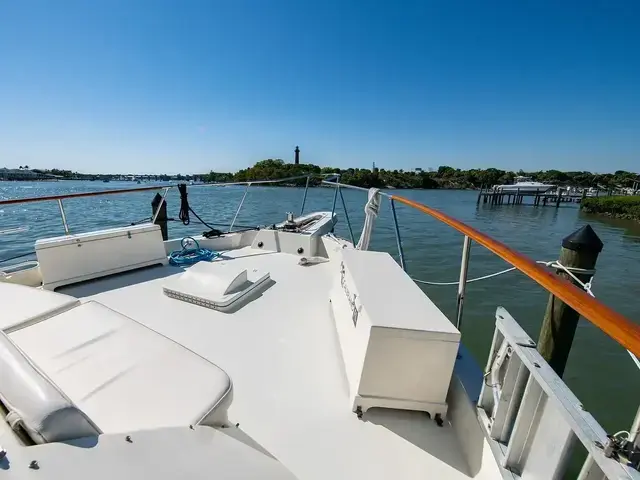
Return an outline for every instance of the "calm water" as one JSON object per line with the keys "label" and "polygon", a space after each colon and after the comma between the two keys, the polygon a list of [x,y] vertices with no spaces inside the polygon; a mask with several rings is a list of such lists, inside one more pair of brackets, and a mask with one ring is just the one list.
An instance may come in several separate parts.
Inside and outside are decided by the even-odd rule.
{"label": "calm water", "polygon": [[[640,319],[640,224],[584,215],[573,205],[563,205],[559,208],[520,206],[476,207],[476,193],[471,191],[401,191],[402,195],[442,210],[537,260],[553,260],[557,258],[562,238],[589,222],[606,245],[599,259],[593,291],[600,300],[633,320]],[[567,383],[606,429],[611,432],[628,429],[638,406],[640,387],[640,374],[625,351],[587,321],[581,321],[565,375]],[[495,310],[498,305],[505,306],[533,338],[537,337],[548,294],[523,275],[513,272],[490,280],[469,284],[463,326],[463,340],[483,367],[491,340]],[[462,236],[448,227],[408,207],[398,205],[397,209],[409,274],[416,278],[441,282],[458,280]],[[64,201],[70,229],[75,233],[129,224],[149,216],[153,192],[136,193]],[[64,234],[56,202],[0,207],[0,230],[11,227],[28,226],[28,232],[0,237],[0,259],[32,251],[35,239]],[[283,220],[287,211],[299,211],[303,190],[294,188],[252,187],[236,223],[240,225],[265,224]],[[192,186],[189,190],[190,205],[206,221],[229,225],[245,187],[206,188]],[[0,182],[0,199],[135,187],[132,183],[70,182],[42,183]],[[396,257],[396,244],[388,202],[385,203],[373,234],[372,248],[388,251]],[[507,265],[476,244],[471,251],[470,278],[505,269]],[[363,192],[343,191],[356,239],[362,226],[366,196]],[[450,318],[454,318],[456,286],[424,287],[427,293]],[[332,209],[333,190],[316,188],[309,191],[305,211]],[[205,228],[193,222],[188,228],[176,221],[169,225],[170,238],[201,233]],[[168,195],[168,212],[170,217],[178,217],[179,197],[176,190]],[[349,234],[338,198],[339,223],[335,233],[348,239]]]}

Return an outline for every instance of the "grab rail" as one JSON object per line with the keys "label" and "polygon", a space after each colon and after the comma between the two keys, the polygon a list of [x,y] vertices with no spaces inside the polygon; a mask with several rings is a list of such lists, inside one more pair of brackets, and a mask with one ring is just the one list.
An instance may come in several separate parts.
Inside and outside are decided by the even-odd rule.
{"label": "grab rail", "polygon": [[172,188],[175,186],[157,186],[141,187],[129,189],[105,190],[102,191],[74,193],[50,196],[35,197],[31,197],[15,199],[0,200],[0,205],[7,205],[27,203],[56,200],[57,201],[67,199],[106,195],[127,193],[154,190],[159,190],[165,188]]}
{"label": "grab rail", "polygon": [[[161,199],[151,219],[151,223],[155,223],[169,190],[176,188],[178,185],[171,185],[159,185],[124,189],[106,190],[90,192],[73,193],[49,196],[34,197],[0,200],[0,206],[49,201],[57,201],[64,229],[66,236],[70,233],[62,200],[68,199],[119,194],[156,190],[164,190],[161,196]],[[280,183],[296,180],[306,179],[306,183],[303,197],[300,215],[303,215],[310,178],[340,178],[340,174],[332,173],[323,174],[321,173],[309,173],[303,175],[293,176],[284,178],[267,180],[256,180],[236,182],[222,183],[199,184],[190,186],[206,187],[246,186],[245,191],[229,228],[229,232],[234,225],[251,185],[264,185]],[[335,211],[335,204],[337,196],[337,191],[334,199],[333,208]]]}
{"label": "grab rail", "polygon": [[[528,257],[466,224],[438,210],[398,195],[378,192],[390,200],[397,240],[400,263],[404,269],[405,262],[395,209],[395,202],[402,203],[426,214],[453,228],[464,235],[464,240],[459,282],[456,315],[456,327],[461,328],[462,310],[464,299],[471,241],[475,241],[523,273],[572,308],[637,357],[640,357],[640,326],[595,299],[569,281],[548,271]],[[335,182],[323,181],[324,184],[362,191],[369,191],[365,188]]]}
{"label": "grab rail", "polygon": [[[430,216],[453,228],[465,236],[461,264],[456,313],[456,328],[461,328],[464,299],[471,241],[475,241],[526,275],[579,313],[636,356],[640,356],[640,326],[600,302],[567,280],[551,273],[529,258],[470,226],[438,210],[401,196],[379,192],[390,200],[401,267],[406,268],[395,208],[395,202],[402,203]],[[333,182],[323,181],[323,183],[361,191],[369,191],[365,188]]]}
{"label": "grab rail", "polygon": [[[510,248],[504,244],[452,217],[440,211],[400,196],[390,194],[390,199],[407,205],[429,215],[453,228],[486,248],[516,268],[579,313],[628,350],[640,357],[640,326],[603,304],[567,280],[546,270],[528,257]],[[459,288],[465,285],[461,282]]]}

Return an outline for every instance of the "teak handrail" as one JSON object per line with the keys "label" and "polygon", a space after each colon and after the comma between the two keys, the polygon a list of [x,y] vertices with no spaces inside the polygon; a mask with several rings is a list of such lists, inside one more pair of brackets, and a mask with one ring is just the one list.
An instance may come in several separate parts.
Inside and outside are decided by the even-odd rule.
{"label": "teak handrail", "polygon": [[169,188],[172,186],[149,186],[147,187],[140,187],[128,189],[106,190],[91,192],[84,192],[50,196],[34,197],[16,199],[0,200],[0,205],[6,205],[54,200],[61,200],[65,199],[87,197],[104,195],[136,192],[152,190],[159,190],[165,188]]}
{"label": "teak handrail", "polygon": [[391,199],[419,210],[448,225],[486,248],[526,275],[548,291],[568,305],[636,356],[640,357],[640,326],[600,302],[567,280],[546,270],[528,257],[512,249],[500,242],[454,218],[440,211],[400,196],[391,195]]}

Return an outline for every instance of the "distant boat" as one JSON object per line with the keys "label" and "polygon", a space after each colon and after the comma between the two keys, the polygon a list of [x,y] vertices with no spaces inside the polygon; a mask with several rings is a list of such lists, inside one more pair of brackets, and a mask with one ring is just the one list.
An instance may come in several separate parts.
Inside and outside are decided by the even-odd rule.
{"label": "distant boat", "polygon": [[110,182],[110,179],[103,179],[103,182],[106,183]]}
{"label": "distant boat", "polygon": [[497,191],[508,192],[513,192],[520,191],[521,193],[530,192],[538,192],[543,193],[557,186],[533,181],[532,181],[531,177],[517,176],[515,179],[515,183],[510,185],[496,185],[492,188]]}

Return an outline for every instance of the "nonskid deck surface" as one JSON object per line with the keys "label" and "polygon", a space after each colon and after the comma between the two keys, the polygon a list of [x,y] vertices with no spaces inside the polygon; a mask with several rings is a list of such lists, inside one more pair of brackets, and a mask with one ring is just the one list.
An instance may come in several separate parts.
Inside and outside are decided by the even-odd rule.
{"label": "nonskid deck surface", "polygon": [[440,428],[423,413],[373,408],[360,421],[350,408],[348,390],[334,323],[330,313],[329,290],[338,275],[335,261],[306,267],[298,266],[298,256],[281,253],[268,253],[246,247],[224,253],[223,257],[243,268],[256,268],[269,272],[274,283],[257,298],[234,313],[224,313],[172,299],[163,294],[162,286],[166,278],[181,273],[182,269],[174,267],[160,267],[123,274],[58,290],[84,300],[93,299],[180,343],[224,369],[234,382],[234,399],[229,411],[230,421],[238,424],[244,433],[281,462],[299,479],[355,478],[382,479],[399,478],[469,479],[469,468],[453,430],[448,424]]}

